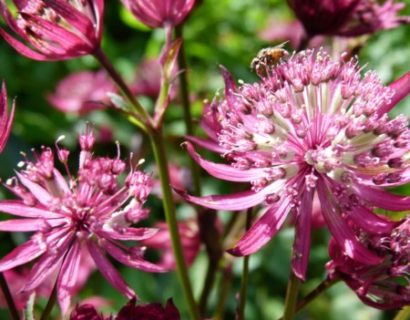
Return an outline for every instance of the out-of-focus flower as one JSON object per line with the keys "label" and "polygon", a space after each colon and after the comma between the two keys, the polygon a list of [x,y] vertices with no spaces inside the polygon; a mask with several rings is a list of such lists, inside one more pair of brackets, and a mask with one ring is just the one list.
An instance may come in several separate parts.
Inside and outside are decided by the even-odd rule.
{"label": "out-of-focus flower", "polygon": [[267,243],[279,230],[289,213],[296,217],[296,233],[292,263],[294,273],[302,280],[305,276],[309,254],[313,199],[316,191],[319,197],[323,217],[335,240],[350,258],[366,264],[377,264],[381,259],[362,245],[352,229],[354,225],[372,234],[390,231],[394,223],[373,213],[374,206],[397,211],[410,209],[410,198],[391,194],[382,188],[401,185],[410,182],[410,132],[406,117],[388,118],[387,112],[410,91],[409,73],[388,87],[383,86],[375,73],[370,71],[361,76],[357,61],[332,60],[323,50],[307,50],[295,54],[274,66],[266,66],[266,72],[261,73],[261,81],[253,84],[244,83],[237,87],[229,73],[224,69],[225,86],[225,96],[207,105],[204,116],[203,126],[210,140],[190,136],[191,141],[223,156],[230,164],[218,164],[206,160],[196,153],[191,143],[186,144],[188,151],[198,164],[214,177],[235,182],[249,182],[252,186],[251,190],[230,195],[197,197],[184,194],[185,198],[193,203],[217,210],[242,210],[263,204],[268,210],[259,218],[230,252],[236,255],[248,255],[254,253]]}
{"label": "out-of-focus flower", "polygon": [[161,304],[155,303],[136,305],[136,300],[132,299],[122,308],[116,316],[105,317],[97,312],[94,306],[85,304],[76,307],[70,317],[70,320],[130,320],[134,319],[143,320],[180,320],[180,315],[178,309],[176,308],[171,299],[169,299],[165,307],[162,307]]}
{"label": "out-of-focus flower", "polygon": [[132,87],[133,93],[138,96],[147,96],[155,100],[158,96],[160,92],[161,86],[161,67],[160,62],[156,59],[147,59],[142,62],[138,68]]}
{"label": "out-of-focus flower", "polygon": [[278,42],[289,41],[291,46],[294,48],[298,48],[301,42],[305,35],[305,32],[303,27],[299,20],[288,21],[282,20],[274,19],[268,23],[268,27],[264,29],[258,34],[260,38],[266,41],[273,42]]}
{"label": "out-of-focus flower", "polygon": [[139,20],[151,28],[168,28],[173,27],[181,23],[191,11],[196,0],[147,0],[121,0],[124,4],[135,16]]}
{"label": "out-of-focus flower", "polygon": [[8,180],[6,184],[10,191],[16,194],[21,200],[0,200],[0,212],[23,217],[23,219],[0,221],[0,230],[12,232],[35,232],[26,243],[19,246],[0,260],[0,273],[35,260],[23,290],[29,292],[33,291],[57,271],[58,276],[56,280],[58,300],[63,312],[67,311],[78,281],[82,278],[82,250],[87,251],[98,269],[111,285],[129,298],[135,297],[135,293],[125,282],[106,256],[105,252],[122,264],[149,272],[161,272],[165,269],[143,259],[144,249],[139,246],[130,247],[122,245],[120,241],[135,241],[147,239],[156,233],[156,229],[146,228],[136,228],[131,226],[147,216],[149,211],[142,207],[150,191],[148,176],[134,168],[127,174],[123,186],[118,182],[119,176],[125,174],[127,166],[120,158],[93,157],[92,150],[95,138],[89,129],[79,137],[81,149],[78,174],[76,178],[68,170],[68,150],[57,148],[57,156],[66,169],[69,178],[68,182],[54,166],[54,155],[50,148],[43,148],[34,161],[26,160],[20,164],[21,169],[17,176]]}
{"label": "out-of-focus flower", "polygon": [[[172,270],[176,268],[175,258],[174,258],[170,233],[167,224],[164,222],[159,222],[154,225],[159,230],[155,235],[148,239],[141,241],[141,243],[149,248],[157,249],[162,251],[161,260],[158,264],[162,266],[166,269]],[[195,220],[178,221],[178,228],[182,247],[186,265],[189,266],[193,263],[199,252],[201,244],[201,242],[198,225]]]}
{"label": "out-of-focus flower", "polygon": [[0,29],[0,35],[16,50],[21,54],[29,58],[37,60],[63,60],[85,55],[91,53],[99,47],[102,34],[103,24],[104,0],[78,1],[54,0],[33,0],[27,1],[13,0],[18,12],[16,19],[8,8],[5,0],[0,0],[0,13],[11,30],[23,40],[25,44],[2,29]]}
{"label": "out-of-focus flower", "polygon": [[[168,171],[170,179],[170,182],[173,187],[178,190],[192,190],[192,180],[191,173],[189,169],[172,164],[169,164]],[[159,178],[153,179],[153,184],[152,193],[156,195],[162,199],[162,195],[161,184]],[[176,193],[174,193],[175,200],[180,202],[181,197]],[[157,172],[158,169],[154,169],[154,172]],[[157,174],[156,175],[158,178]]]}
{"label": "out-of-focus flower", "polygon": [[66,112],[74,113],[82,115],[97,109],[104,109],[109,101],[108,93],[116,90],[114,85],[104,70],[102,70],[97,72],[83,71],[71,74],[61,81],[58,84],[54,93],[48,95],[48,102],[61,111]]}
{"label": "out-of-focus flower", "polygon": [[340,247],[335,241],[331,241],[329,247],[329,254],[332,259],[327,265],[330,274],[330,278],[339,277],[344,280],[349,287],[356,292],[357,296],[366,304],[379,309],[397,309],[410,304],[410,219],[408,218],[387,235],[367,236],[363,234],[361,236],[362,240],[368,248],[378,254],[384,260],[376,266],[371,266],[354,261],[343,253]]}
{"label": "out-of-focus flower", "polygon": [[13,102],[12,108],[10,114],[8,112],[8,100],[6,86],[3,82],[0,95],[0,153],[3,151],[6,144],[11,131],[14,116],[15,108],[15,102]]}
{"label": "out-of-focus flower", "polygon": [[376,1],[372,0],[316,0],[312,1],[300,0],[288,0],[288,3],[295,13],[297,17],[303,25],[306,31],[309,36],[322,35],[331,35],[356,36],[373,33],[380,30],[392,28],[404,23],[409,23],[409,17],[401,17],[396,14],[404,7],[404,3],[394,3],[394,0],[388,0],[380,4]]}

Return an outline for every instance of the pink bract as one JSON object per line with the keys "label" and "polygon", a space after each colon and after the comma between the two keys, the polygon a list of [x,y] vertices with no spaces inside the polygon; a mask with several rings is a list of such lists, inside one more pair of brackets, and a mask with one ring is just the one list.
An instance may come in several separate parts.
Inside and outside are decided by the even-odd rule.
{"label": "pink bract", "polygon": [[405,23],[410,23],[409,17],[402,17],[398,16],[398,12],[404,7],[404,3],[394,3],[394,0],[381,1],[381,5],[378,1],[368,0],[316,0],[312,1],[302,0],[288,0],[289,5],[295,13],[297,17],[304,26],[306,31],[310,36],[321,35],[359,36],[376,32],[380,30],[393,28]]}
{"label": "pink bract", "polygon": [[[81,266],[84,262],[81,253],[85,251],[91,258],[101,273],[112,286],[129,298],[135,297],[135,293],[125,282],[106,256],[106,253],[122,264],[149,272],[164,272],[164,268],[144,260],[144,248],[138,245],[126,246],[121,241],[138,241],[151,238],[158,230],[150,228],[138,228],[131,226],[148,216],[148,210],[142,207],[150,192],[149,176],[133,168],[126,174],[127,166],[119,157],[113,158],[93,156],[92,149],[95,139],[89,128],[79,138],[81,149],[78,174],[75,178],[69,171],[67,162],[69,154],[68,150],[57,148],[57,157],[66,169],[68,181],[55,166],[53,153],[50,148],[43,148],[40,153],[35,155],[36,161],[25,160],[16,176],[8,180],[5,186],[21,200],[0,200],[0,211],[23,218],[1,221],[0,230],[10,232],[35,232],[28,241],[19,246],[0,260],[0,273],[30,262],[34,262],[23,290],[29,293],[37,288],[52,275],[58,274],[56,281],[58,301],[64,313],[68,310],[72,296],[78,283],[83,278]],[[118,182],[122,175],[126,175],[124,184]]]}
{"label": "pink bract", "polygon": [[36,60],[63,60],[85,55],[91,53],[99,47],[101,41],[103,25],[104,1],[102,0],[81,1],[55,0],[37,0],[23,1],[13,0],[18,12],[17,17],[14,17],[8,7],[5,0],[0,0],[0,13],[9,27],[22,41],[0,28],[0,35],[16,50],[21,54],[29,58]]}
{"label": "pink bract", "polygon": [[4,149],[11,131],[13,119],[14,119],[15,106],[15,102],[13,102],[12,107],[10,114],[8,114],[8,100],[6,86],[3,82],[0,95],[0,154]]}
{"label": "pink bract", "polygon": [[94,110],[105,108],[109,101],[107,93],[116,91],[115,87],[105,71],[100,70],[96,72],[88,71],[83,71],[71,74],[59,82],[54,93],[47,96],[49,102],[60,111],[82,115]]}
{"label": "pink bract", "polygon": [[[391,230],[393,222],[372,212],[375,207],[396,211],[409,210],[410,198],[390,194],[383,188],[402,185],[410,182],[410,133],[406,116],[389,119],[387,112],[410,91],[409,73],[388,87],[383,86],[375,73],[370,70],[363,75],[356,61],[332,60],[324,50],[309,50],[296,53],[274,66],[266,66],[259,82],[237,86],[229,73],[223,69],[225,81],[225,96],[216,99],[206,107],[203,120],[203,127],[210,139],[189,137],[185,147],[198,164],[215,177],[234,182],[251,183],[251,190],[229,195],[219,195],[196,197],[184,194],[185,198],[192,203],[213,209],[237,211],[262,205],[267,208],[266,212],[261,216],[230,251],[233,255],[249,255],[259,250],[277,233],[289,215],[293,215],[296,222],[296,233],[292,263],[294,273],[301,279],[305,278],[309,255],[313,200],[318,195],[324,220],[335,240],[349,257],[362,263],[372,265],[379,263],[380,258],[364,246],[352,230],[354,226],[372,234],[382,233]],[[196,152],[191,142],[218,153],[226,159],[229,164],[217,164],[204,159]]]}
{"label": "pink bract", "polygon": [[181,23],[191,11],[195,3],[195,0],[125,0],[121,0],[124,4],[135,16],[135,17],[148,26],[152,28],[173,27]]}

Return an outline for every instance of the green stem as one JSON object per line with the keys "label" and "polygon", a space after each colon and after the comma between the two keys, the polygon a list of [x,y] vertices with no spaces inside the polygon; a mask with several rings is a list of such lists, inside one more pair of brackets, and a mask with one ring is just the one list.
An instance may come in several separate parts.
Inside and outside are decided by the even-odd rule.
{"label": "green stem", "polygon": [[147,132],[147,125],[152,127],[152,123],[150,115],[148,113],[135,97],[126,83],[122,77],[116,70],[109,59],[105,54],[101,48],[96,49],[93,54],[96,59],[97,59],[120,89],[132,105],[138,115],[138,120],[139,124],[138,125],[143,131]]}
{"label": "green stem", "polygon": [[410,319],[410,307],[405,307],[397,313],[394,319],[395,320],[406,320]]}
{"label": "green stem", "polygon": [[219,288],[218,301],[216,308],[215,314],[213,318],[215,320],[223,320],[224,318],[224,312],[227,299],[229,294],[229,290],[232,279],[232,265],[230,262],[223,270],[220,284]]}
{"label": "green stem", "polygon": [[285,303],[285,309],[284,313],[283,320],[294,320],[294,316],[296,311],[296,306],[299,290],[300,285],[300,281],[295,275],[291,269],[291,275],[290,273],[288,284]]}
{"label": "green stem", "polygon": [[55,304],[57,299],[57,280],[47,303],[46,307],[41,316],[40,320],[48,320]]}
{"label": "green stem", "polygon": [[11,317],[14,320],[18,320],[20,319],[19,314],[10,291],[6,280],[3,274],[4,273],[0,273],[0,286],[7,304]]}
{"label": "green stem", "polygon": [[175,206],[172,191],[170,185],[170,180],[168,170],[168,162],[166,156],[166,152],[163,137],[162,128],[160,127],[155,131],[151,132],[150,137],[154,155],[159,172],[163,197],[163,201],[165,216],[170,232],[174,255],[176,262],[178,275],[189,310],[192,319],[197,320],[201,319],[195,302],[187,269],[185,263],[176,219]]}
{"label": "green stem", "polygon": [[[186,131],[187,135],[194,135],[194,129],[192,119],[191,106],[189,96],[189,87],[187,73],[187,64],[185,52],[184,41],[182,41],[178,57],[178,62],[179,68],[183,71],[179,73],[179,77],[180,95],[183,107],[184,121],[186,127]],[[199,167],[194,160],[190,156],[190,164],[193,182],[193,188],[194,194],[199,196],[201,192],[200,174]],[[175,28],[175,36],[178,38],[183,39],[183,25],[181,24]]]}
{"label": "green stem", "polygon": [[[237,314],[237,319],[240,320],[244,320],[245,318],[245,311],[247,292],[249,276],[249,261],[250,257],[249,255],[244,257],[243,264],[242,278],[240,290],[239,302]],[[251,208],[247,210],[246,221],[246,229],[247,231],[251,227],[252,215],[253,208]]]}

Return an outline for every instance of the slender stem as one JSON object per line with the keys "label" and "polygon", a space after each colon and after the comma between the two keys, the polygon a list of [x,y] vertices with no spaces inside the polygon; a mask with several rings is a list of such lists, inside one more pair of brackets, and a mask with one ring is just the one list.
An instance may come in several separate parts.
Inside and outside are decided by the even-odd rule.
{"label": "slender stem", "polygon": [[160,177],[163,197],[163,202],[166,220],[170,231],[174,255],[176,262],[178,275],[189,310],[192,319],[196,320],[200,319],[198,310],[195,302],[187,269],[185,263],[176,219],[175,206],[172,191],[170,185],[170,180],[168,170],[168,162],[166,156],[166,152],[163,137],[162,128],[160,127],[155,131],[150,134],[150,138]]}
{"label": "slender stem", "polygon": [[6,280],[3,274],[4,273],[0,273],[0,286],[7,304],[11,317],[14,320],[20,320],[19,313],[14,302],[14,300],[11,294]]}
{"label": "slender stem", "polygon": [[[125,82],[120,74],[116,70],[109,59],[105,54],[101,48],[96,49],[93,54],[100,63],[108,73],[113,80],[121,90],[130,102],[134,108],[140,118],[139,120],[141,126],[145,126],[147,124],[152,126],[151,118],[147,111],[143,107],[137,100],[126,83]],[[145,127],[141,127],[145,131],[147,131]]]}
{"label": "slender stem", "polygon": [[46,307],[41,316],[40,320],[48,320],[55,304],[57,299],[57,280],[47,303]]}
{"label": "slender stem", "polygon": [[[249,261],[250,257],[249,255],[244,257],[243,264],[242,278],[240,292],[238,309],[237,314],[237,320],[244,320],[245,318],[245,312],[246,300],[248,284],[249,276]],[[252,213],[253,209],[251,208],[247,210],[246,223],[246,231],[247,229],[248,231],[251,226],[252,217]]]}
{"label": "slender stem", "polygon": [[218,297],[218,301],[215,311],[216,309],[213,319],[218,320],[223,320],[224,318],[224,312],[227,299],[229,294],[229,290],[232,279],[232,264],[230,263],[223,269],[222,274],[221,282],[220,284]]}
{"label": "slender stem", "polygon": [[[184,42],[182,41],[178,57],[178,62],[179,68],[183,71],[179,73],[179,77],[180,95],[182,103],[184,115],[184,121],[186,128],[186,132],[189,136],[194,134],[194,129],[192,121],[191,106],[189,96],[189,87],[187,73],[187,64],[185,52]],[[201,191],[200,174],[199,167],[194,160],[190,157],[190,164],[193,182],[193,190],[195,195],[200,195]],[[175,37],[183,39],[183,25],[181,24],[175,28]]]}
{"label": "slender stem", "polygon": [[296,311],[296,307],[299,290],[300,285],[300,281],[295,275],[291,269],[291,275],[290,273],[288,284],[285,303],[285,309],[283,319],[286,320],[294,320],[294,316]]}
{"label": "slender stem", "polygon": [[397,313],[394,319],[395,320],[406,320],[410,319],[410,307],[405,307]]}
{"label": "slender stem", "polygon": [[205,278],[204,286],[202,290],[199,302],[199,310],[201,315],[204,316],[206,309],[209,296],[212,290],[213,285],[215,280],[216,274],[218,270],[218,262],[215,262],[214,259],[209,259],[209,262]]}

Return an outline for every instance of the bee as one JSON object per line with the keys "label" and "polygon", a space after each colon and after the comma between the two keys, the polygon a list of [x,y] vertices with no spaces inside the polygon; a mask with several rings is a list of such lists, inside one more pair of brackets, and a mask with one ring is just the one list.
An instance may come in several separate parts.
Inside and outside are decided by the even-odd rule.
{"label": "bee", "polygon": [[251,69],[259,74],[265,70],[266,72],[266,67],[273,66],[279,62],[282,58],[289,55],[288,51],[283,48],[287,41],[276,46],[262,49],[257,53],[256,57],[252,60],[250,65]]}

